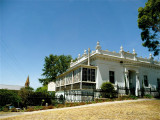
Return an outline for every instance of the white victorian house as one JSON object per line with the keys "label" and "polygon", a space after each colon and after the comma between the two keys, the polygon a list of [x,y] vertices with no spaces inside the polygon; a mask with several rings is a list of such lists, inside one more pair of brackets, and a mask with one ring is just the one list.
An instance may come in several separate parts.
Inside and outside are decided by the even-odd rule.
{"label": "white victorian house", "polygon": [[134,90],[134,94],[138,97],[138,92],[143,85],[145,89],[146,88],[151,88],[155,90],[157,90],[160,86],[160,62],[154,60],[151,54],[150,55],[148,59],[147,58],[137,57],[137,54],[133,48],[133,53],[131,53],[124,51],[122,46],[121,45],[119,53],[113,52],[106,50],[101,50],[101,46],[100,45],[98,41],[97,44],[95,51],[90,52],[89,48],[88,51],[84,50],[84,54],[81,56],[79,53],[78,58],[75,62],[71,61],[70,68],[64,73],[58,76],[56,82],[56,87],[57,95],[62,93],[62,91],[72,90],[70,91],[79,90],[83,90],[83,91],[87,90],[100,89],[102,83],[108,81],[114,84],[115,89],[117,85],[123,87],[127,87],[128,89],[135,88]]}

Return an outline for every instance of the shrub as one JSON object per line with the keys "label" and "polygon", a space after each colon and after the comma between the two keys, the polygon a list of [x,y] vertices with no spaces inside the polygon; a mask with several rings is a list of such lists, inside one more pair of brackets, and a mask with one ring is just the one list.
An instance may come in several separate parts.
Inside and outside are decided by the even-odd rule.
{"label": "shrub", "polygon": [[43,108],[43,106],[36,106],[35,105],[34,110],[42,110]]}
{"label": "shrub", "polygon": [[55,107],[60,108],[64,107],[64,105],[63,104],[59,104]]}
{"label": "shrub", "polygon": [[9,111],[8,107],[4,107],[3,110],[3,112],[8,112]]}
{"label": "shrub", "polygon": [[77,106],[79,106],[79,104],[80,103],[76,102],[72,105]]}
{"label": "shrub", "polygon": [[108,82],[104,82],[101,86],[102,92],[103,92],[102,97],[109,98],[116,96],[114,95],[115,93],[114,87],[112,83]]}
{"label": "shrub", "polygon": [[0,111],[3,111],[3,107],[1,105],[0,107]]}
{"label": "shrub", "polygon": [[154,97],[148,94],[143,97],[145,98],[150,98],[150,99]]}
{"label": "shrub", "polygon": [[[66,103],[65,105],[66,107],[70,107],[75,106],[75,103]],[[79,103],[78,102],[78,104],[79,104]]]}
{"label": "shrub", "polygon": [[55,107],[51,106],[47,106],[47,109],[53,109]]}
{"label": "shrub", "polygon": [[130,95],[124,95],[120,96],[116,99],[119,100],[126,100],[130,99],[129,96]]}
{"label": "shrub", "polygon": [[137,99],[137,97],[133,95],[130,95],[129,98],[132,99]]}
{"label": "shrub", "polygon": [[57,101],[52,99],[51,102],[51,104],[55,106],[55,105],[59,103]]}
{"label": "shrub", "polygon": [[11,112],[17,112],[19,111],[15,108],[13,108],[12,107]]}
{"label": "shrub", "polygon": [[54,98],[55,94],[51,92],[52,93],[48,92],[42,90],[42,91],[39,89],[35,91],[37,92],[34,92],[32,88],[27,88],[27,87],[25,88],[21,88],[21,89],[18,93],[18,94],[22,99],[21,104],[22,102],[22,107],[30,106],[45,105],[45,103],[51,104],[53,98]]}
{"label": "shrub", "polygon": [[85,102],[80,102],[79,105],[85,105]]}
{"label": "shrub", "polygon": [[29,112],[34,111],[33,107],[29,107],[29,109],[28,107],[26,111]]}
{"label": "shrub", "polygon": [[21,101],[21,98],[18,96],[16,91],[13,91],[5,89],[1,89],[0,92],[0,106],[5,106],[7,104],[11,104],[15,106],[16,104],[17,106],[17,103]]}
{"label": "shrub", "polygon": [[47,106],[41,106],[43,107],[39,110],[46,110],[47,108]]}
{"label": "shrub", "polygon": [[88,101],[90,102],[86,102],[86,104],[92,104],[92,102]]}

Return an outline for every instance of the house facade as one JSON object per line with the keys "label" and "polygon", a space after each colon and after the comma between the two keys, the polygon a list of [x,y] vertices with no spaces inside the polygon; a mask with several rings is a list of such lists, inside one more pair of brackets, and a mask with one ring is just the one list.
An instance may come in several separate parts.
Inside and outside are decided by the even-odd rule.
{"label": "house facade", "polygon": [[[154,60],[151,54],[150,53],[149,58],[147,58],[137,57],[137,54],[133,48],[133,53],[131,53],[124,51],[122,46],[121,45],[119,53],[113,51],[113,52],[106,50],[102,50],[99,42],[98,41],[95,49],[96,50],[91,52],[90,49],[84,51],[83,55],[78,55],[77,61],[73,62],[74,61],[71,61],[70,68],[64,73],[58,76],[56,82],[56,89],[57,93],[56,94],[58,95],[62,93],[62,91],[73,90],[84,90],[82,91],[100,89],[103,82],[107,82],[107,81],[112,83],[114,84],[116,90],[116,86],[126,87],[129,89],[134,88],[134,93],[137,97],[139,93],[139,91],[142,87],[146,88],[150,88],[156,90],[160,87],[160,62]],[[122,94],[126,94],[124,93],[122,92]]]}

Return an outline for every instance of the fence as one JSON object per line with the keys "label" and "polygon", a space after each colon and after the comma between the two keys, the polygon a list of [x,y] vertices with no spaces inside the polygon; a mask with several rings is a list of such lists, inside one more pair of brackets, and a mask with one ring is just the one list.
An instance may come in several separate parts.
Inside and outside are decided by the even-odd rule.
{"label": "fence", "polygon": [[65,100],[68,102],[89,102],[94,100],[94,93],[93,89],[91,90],[71,90],[65,91]]}
{"label": "fence", "polygon": [[138,96],[142,97],[146,95],[150,95],[156,97],[160,97],[160,89],[144,88],[140,88],[142,89],[138,90]]}
{"label": "fence", "polygon": [[[160,95],[160,88],[158,89],[146,88],[142,88],[137,90],[138,91],[138,95],[139,97],[143,97],[145,95],[150,95],[155,97],[159,97]],[[135,95],[135,89],[136,91],[135,87],[131,88],[117,86],[117,91],[118,95]]]}
{"label": "fence", "polygon": [[[68,90],[64,91],[64,94],[60,97],[62,98],[58,97],[60,98],[55,98],[58,102],[63,103],[65,102],[63,101],[70,102],[87,102],[94,101],[95,98],[100,98],[106,96],[104,97],[113,98],[117,98],[119,94],[120,95],[135,95],[135,87],[131,88],[124,87],[118,86],[117,86],[115,91],[111,94],[108,94],[108,97],[106,92],[101,90],[102,89],[96,89],[80,90]],[[147,94],[154,96],[155,96],[155,97],[160,95],[160,89],[156,90],[150,88],[146,88],[142,89],[142,87],[139,91],[138,89],[138,95],[139,97],[143,97],[145,95],[149,95]]]}

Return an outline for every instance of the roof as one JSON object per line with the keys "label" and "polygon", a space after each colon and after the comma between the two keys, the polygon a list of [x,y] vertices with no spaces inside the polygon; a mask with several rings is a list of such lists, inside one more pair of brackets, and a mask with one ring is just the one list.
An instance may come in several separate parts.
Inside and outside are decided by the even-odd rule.
{"label": "roof", "polygon": [[133,53],[128,52],[124,51],[122,46],[120,47],[120,51],[118,52],[112,51],[114,52],[112,52],[108,50],[101,50],[101,47],[98,41],[97,43],[96,50],[91,52],[91,54],[89,49],[88,51],[88,55],[86,50],[84,50],[84,54],[81,56],[79,53],[77,60],[75,62],[71,61],[70,66],[70,68],[65,72],[58,76],[57,77],[57,78],[61,77],[74,70],[80,67],[95,67],[96,69],[96,66],[92,66],[84,65],[84,63],[88,61],[88,56],[91,60],[92,59],[96,57],[100,57],[104,59],[107,58],[114,60],[112,59],[115,59],[121,61],[126,61],[126,62],[124,65],[126,66],[130,64],[125,64],[131,61],[134,66],[136,66],[138,64],[143,64],[151,66],[153,66],[160,69],[160,61],[154,60],[154,59],[150,53],[149,58],[147,58],[137,57],[137,52],[136,54],[135,49],[133,49]]}
{"label": "roof", "polygon": [[8,85],[0,84],[0,89],[4,89],[13,90],[19,90],[23,87],[25,86],[13,85]]}
{"label": "roof", "polygon": [[118,59],[124,61],[129,61],[139,63],[149,64],[148,65],[160,67],[160,61],[154,60],[154,58],[153,58],[151,53],[149,56],[149,58],[147,58],[137,57],[137,53],[136,53],[134,48],[132,53],[124,51],[122,46],[120,47],[120,51],[118,52],[112,51],[114,52],[112,52],[108,50],[101,50],[101,48],[99,42],[97,42],[96,50],[95,51],[93,50],[90,54],[90,52],[89,50],[87,55],[86,51],[87,50],[85,50],[83,55],[80,55],[79,53],[77,60],[75,62],[71,62],[70,67],[70,69],[75,66],[81,64],[88,59],[88,55],[89,57],[98,56],[96,55],[103,57],[101,56],[105,57],[114,58],[118,60]]}

